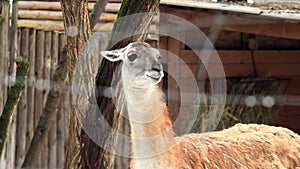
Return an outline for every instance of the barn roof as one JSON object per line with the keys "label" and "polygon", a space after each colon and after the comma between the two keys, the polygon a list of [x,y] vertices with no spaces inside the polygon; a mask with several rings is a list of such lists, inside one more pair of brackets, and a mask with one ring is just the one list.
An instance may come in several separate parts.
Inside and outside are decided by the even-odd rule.
{"label": "barn roof", "polygon": [[215,3],[208,0],[204,1],[198,0],[161,0],[159,4],[166,5],[196,8],[215,10],[225,11],[232,12],[240,13],[257,15],[265,17],[277,18],[281,19],[290,20],[296,20],[300,21],[300,3],[294,2],[288,6],[289,5],[283,4],[278,4],[274,3],[262,4],[261,5],[257,4],[252,5],[244,3]]}

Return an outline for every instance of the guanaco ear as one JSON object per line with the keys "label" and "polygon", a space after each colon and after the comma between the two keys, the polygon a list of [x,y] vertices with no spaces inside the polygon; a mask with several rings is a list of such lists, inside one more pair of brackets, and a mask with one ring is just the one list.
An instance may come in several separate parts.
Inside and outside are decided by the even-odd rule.
{"label": "guanaco ear", "polygon": [[122,60],[122,55],[120,50],[122,49],[118,49],[116,50],[106,51],[102,51],[100,52],[102,56],[112,62],[113,62],[117,61]]}

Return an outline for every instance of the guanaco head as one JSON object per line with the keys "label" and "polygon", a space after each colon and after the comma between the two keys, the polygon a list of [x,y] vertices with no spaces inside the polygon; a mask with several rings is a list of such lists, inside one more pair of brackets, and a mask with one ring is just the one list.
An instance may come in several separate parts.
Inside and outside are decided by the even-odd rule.
{"label": "guanaco head", "polygon": [[152,47],[148,44],[143,42],[134,42],[121,49],[114,50],[108,51],[101,51],[101,55],[107,59],[113,62],[121,60],[123,62],[122,67],[122,74],[123,86],[131,87],[136,88],[146,88],[152,85],[154,85],[160,82],[163,75],[163,70],[162,65],[159,61],[161,56],[158,50]]}

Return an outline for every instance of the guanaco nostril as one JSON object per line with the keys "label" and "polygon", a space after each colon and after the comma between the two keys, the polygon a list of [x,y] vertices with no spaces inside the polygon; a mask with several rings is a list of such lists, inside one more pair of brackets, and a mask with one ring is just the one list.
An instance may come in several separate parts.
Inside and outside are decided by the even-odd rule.
{"label": "guanaco nostril", "polygon": [[155,71],[160,72],[162,70],[159,68],[154,68],[153,66],[152,70]]}
{"label": "guanaco nostril", "polygon": [[152,66],[152,70],[155,71],[159,72],[162,71],[161,65],[159,64],[155,64]]}

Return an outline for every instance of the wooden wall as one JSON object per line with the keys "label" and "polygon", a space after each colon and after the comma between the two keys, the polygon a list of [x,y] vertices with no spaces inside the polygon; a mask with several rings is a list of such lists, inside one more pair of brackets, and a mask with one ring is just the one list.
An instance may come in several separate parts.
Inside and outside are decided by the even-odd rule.
{"label": "wooden wall", "polygon": [[[63,16],[61,10],[61,6],[59,0],[43,1],[32,1],[25,0],[21,1],[18,1],[19,8],[18,17],[18,25],[21,27],[29,27],[38,29],[49,30],[63,31],[64,29],[63,20]],[[99,19],[101,21],[95,26],[95,30],[108,31],[112,30],[113,23],[116,19],[117,15],[116,15],[121,5],[122,0],[109,0],[104,12]],[[97,0],[89,0],[88,8],[91,12],[96,1]]]}
{"label": "wooden wall", "polygon": [[[291,31],[298,29],[300,21],[288,22],[280,19],[264,18],[248,14],[242,14],[230,12],[223,12],[211,10],[188,8],[164,5],[160,5],[160,11],[178,16],[189,21],[198,27],[213,43],[216,50],[221,60],[227,78],[236,77],[249,76],[287,78],[291,81],[284,97],[290,99],[284,100],[278,104],[285,104],[281,107],[278,119],[277,124],[293,129],[295,131],[300,132],[300,90],[300,32]],[[207,74],[202,62],[198,58],[197,53],[203,56],[211,51],[202,47],[201,39],[195,40],[193,37],[196,32],[182,32],[181,36],[185,38],[185,41],[194,45],[188,47],[185,43],[172,38],[164,36],[160,36],[160,48],[164,49],[180,57],[190,69],[194,75],[199,80],[198,83],[201,83],[201,79],[206,78]],[[188,72],[181,64],[171,70],[176,70],[179,81],[177,83],[171,78],[169,78],[169,90],[173,90],[168,95],[176,100],[180,97],[178,93],[178,85],[182,83],[189,88],[189,83],[185,82]],[[171,111],[178,112],[180,101],[170,100],[168,104]],[[224,18],[224,22],[216,24],[213,20],[216,16],[220,16]],[[208,62],[209,67],[217,66],[213,60]],[[210,36],[211,32],[217,30],[217,36]],[[160,21],[172,24],[176,24],[176,22],[162,20]],[[254,20],[259,24],[254,26]],[[190,49],[196,49],[195,53]],[[209,77],[213,79],[219,77]],[[177,92],[175,95],[173,89]]]}
{"label": "wooden wall", "polygon": [[[18,16],[18,25],[21,27],[26,27],[40,29],[47,30],[64,31],[63,16],[61,10],[61,6],[59,0],[43,1],[34,1],[22,0],[18,2],[19,9]],[[102,14],[99,19],[99,23],[94,26],[94,31],[112,31],[113,25],[117,18],[117,14],[121,6],[122,0],[108,0],[108,2],[103,13]],[[90,12],[93,10],[96,0],[89,0],[88,9]],[[153,23],[150,27],[150,32],[155,32],[156,28],[155,23],[159,22],[156,16]]]}

